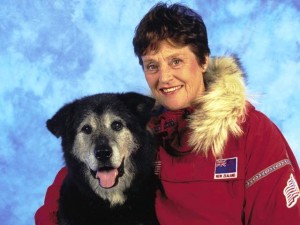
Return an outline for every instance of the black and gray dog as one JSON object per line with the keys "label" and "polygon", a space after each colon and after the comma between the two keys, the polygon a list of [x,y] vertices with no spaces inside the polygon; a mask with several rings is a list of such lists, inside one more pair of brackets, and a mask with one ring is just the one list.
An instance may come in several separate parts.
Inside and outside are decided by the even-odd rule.
{"label": "black and gray dog", "polygon": [[154,104],[154,100],[146,96],[131,92],[119,94],[99,94],[82,98],[66,105],[59,110],[52,118],[47,121],[47,128],[57,137],[61,137],[64,157],[68,172],[61,188],[59,203],[58,219],[60,225],[127,225],[157,224],[154,207],[155,189],[153,166],[155,151],[154,139],[146,129],[146,125],[150,118],[151,110]]}

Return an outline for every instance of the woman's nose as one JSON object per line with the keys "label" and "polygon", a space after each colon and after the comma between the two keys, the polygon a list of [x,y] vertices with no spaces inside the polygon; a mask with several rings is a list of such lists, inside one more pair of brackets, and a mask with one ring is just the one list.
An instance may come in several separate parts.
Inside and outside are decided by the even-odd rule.
{"label": "woman's nose", "polygon": [[160,71],[159,81],[162,83],[168,83],[171,79],[172,81],[172,75],[171,70],[168,65],[164,65],[166,66],[161,66]]}

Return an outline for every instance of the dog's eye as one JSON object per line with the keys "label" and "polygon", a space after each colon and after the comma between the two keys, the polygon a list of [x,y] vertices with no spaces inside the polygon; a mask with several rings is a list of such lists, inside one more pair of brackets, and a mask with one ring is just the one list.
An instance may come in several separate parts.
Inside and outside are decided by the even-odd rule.
{"label": "dog's eye", "polygon": [[81,130],[83,132],[86,134],[91,134],[92,132],[92,127],[89,125],[84,125]]}
{"label": "dog's eye", "polygon": [[123,126],[122,122],[118,121],[114,121],[111,125],[111,128],[115,131],[120,131],[123,127]]}

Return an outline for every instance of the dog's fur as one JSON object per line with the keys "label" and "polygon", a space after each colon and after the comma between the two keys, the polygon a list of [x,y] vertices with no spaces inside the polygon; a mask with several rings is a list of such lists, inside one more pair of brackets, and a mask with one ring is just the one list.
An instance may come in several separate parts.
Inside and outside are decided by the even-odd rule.
{"label": "dog's fur", "polygon": [[58,219],[60,225],[90,225],[99,224],[104,225],[141,224],[157,224],[154,207],[155,189],[153,166],[155,151],[154,139],[146,128],[154,102],[152,98],[131,92],[122,94],[100,94],[83,98],[66,105],[59,110],[47,123],[47,128],[57,137],[61,137],[65,162],[68,169],[68,173],[61,188],[59,203]]}

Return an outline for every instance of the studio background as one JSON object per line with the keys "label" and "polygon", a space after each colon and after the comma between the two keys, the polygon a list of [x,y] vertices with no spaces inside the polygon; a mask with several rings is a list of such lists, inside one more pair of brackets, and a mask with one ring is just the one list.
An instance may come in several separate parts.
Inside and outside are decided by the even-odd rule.
{"label": "studio background", "polygon": [[[51,184],[57,172],[63,165],[60,141],[48,132],[44,123],[65,103],[86,95],[102,92],[117,92],[134,91],[149,95],[143,73],[133,52],[132,41],[134,30],[140,19],[157,1],[153,0],[117,0],[113,1],[99,0],[37,0],[33,1],[19,0],[0,0],[0,166],[0,222],[5,225],[34,224],[34,214],[38,207],[42,205],[47,187]],[[248,76],[247,81],[249,93],[255,97],[255,106],[271,118],[282,131],[292,148],[299,163],[300,159],[300,62],[300,12],[300,3],[296,0],[260,0],[233,0],[229,1],[215,0],[208,1],[202,0],[181,1],[201,14],[207,26],[210,47],[213,57],[233,53],[238,55]]]}

